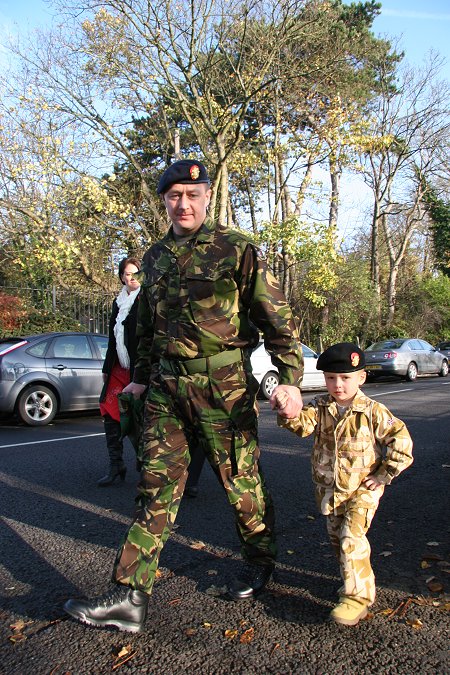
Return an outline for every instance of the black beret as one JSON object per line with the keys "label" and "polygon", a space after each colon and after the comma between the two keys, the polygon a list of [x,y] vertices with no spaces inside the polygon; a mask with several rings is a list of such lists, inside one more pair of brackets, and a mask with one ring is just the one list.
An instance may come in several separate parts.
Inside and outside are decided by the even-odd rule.
{"label": "black beret", "polygon": [[206,169],[203,164],[198,161],[192,160],[180,160],[175,162],[164,171],[158,183],[157,190],[157,194],[162,194],[168,190],[172,184],[189,184],[204,183],[211,184]]}
{"label": "black beret", "polygon": [[365,357],[364,353],[355,343],[343,342],[334,345],[325,350],[319,357],[315,368],[326,372],[341,373],[348,373],[365,369]]}

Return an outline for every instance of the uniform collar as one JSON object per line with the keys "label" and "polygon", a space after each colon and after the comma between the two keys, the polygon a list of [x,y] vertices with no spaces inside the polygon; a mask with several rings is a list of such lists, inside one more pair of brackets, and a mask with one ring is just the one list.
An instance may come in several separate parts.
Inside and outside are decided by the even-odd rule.
{"label": "uniform collar", "polygon": [[[210,242],[213,238],[215,227],[214,223],[210,220],[206,220],[200,227],[196,234],[190,241],[194,241],[198,243],[205,243]],[[172,251],[178,248],[175,241],[173,231],[173,226],[171,226],[165,236],[161,239],[161,243]]]}
{"label": "uniform collar", "polygon": [[[356,411],[361,412],[367,409],[370,404],[370,399],[359,388],[352,403],[352,405],[347,408]],[[319,399],[319,404],[328,407],[329,411],[335,416],[337,415],[337,404],[335,400],[329,394]]]}

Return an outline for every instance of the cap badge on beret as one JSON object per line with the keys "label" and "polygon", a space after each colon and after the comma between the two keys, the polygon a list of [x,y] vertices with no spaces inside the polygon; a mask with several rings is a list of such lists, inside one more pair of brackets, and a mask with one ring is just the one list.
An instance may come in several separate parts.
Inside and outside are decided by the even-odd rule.
{"label": "cap badge on beret", "polygon": [[358,353],[354,352],[350,354],[350,357],[352,366],[355,367],[359,365],[360,361],[360,357]]}
{"label": "cap badge on beret", "polygon": [[200,167],[195,164],[191,166],[189,170],[190,175],[193,180],[197,180],[200,175]]}

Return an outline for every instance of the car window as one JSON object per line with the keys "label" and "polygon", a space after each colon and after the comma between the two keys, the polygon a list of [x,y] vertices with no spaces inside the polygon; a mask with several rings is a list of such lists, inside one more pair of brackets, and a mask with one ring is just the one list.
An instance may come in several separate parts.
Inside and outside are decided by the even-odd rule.
{"label": "car window", "polygon": [[303,356],[306,358],[317,358],[315,352],[305,345],[302,344],[302,348]]}
{"label": "car window", "polygon": [[439,343],[436,348],[439,349],[450,349],[450,342],[441,342],[443,343]]}
{"label": "car window", "polygon": [[93,357],[91,349],[86,336],[82,335],[72,335],[68,336],[59,336],[55,338],[52,347],[53,356],[57,358],[85,358],[92,359]]}
{"label": "car window", "polygon": [[434,349],[431,344],[423,340],[421,340],[417,341],[421,344],[421,348],[425,350],[432,350]]}
{"label": "car window", "polygon": [[93,335],[91,336],[99,351],[102,359],[105,359],[108,345],[108,338],[105,336],[97,335]]}
{"label": "car window", "polygon": [[418,350],[422,351],[424,349],[421,343],[421,341],[417,340],[411,340],[409,343],[410,348],[417,351]]}
{"label": "car window", "polygon": [[380,351],[392,349],[399,349],[403,344],[406,340],[387,340],[381,342],[375,343],[369,346],[365,351]]}
{"label": "car window", "polygon": [[28,349],[25,351],[29,354],[36,357],[44,357],[44,355],[47,350],[50,340],[47,339],[40,342],[32,346]]}

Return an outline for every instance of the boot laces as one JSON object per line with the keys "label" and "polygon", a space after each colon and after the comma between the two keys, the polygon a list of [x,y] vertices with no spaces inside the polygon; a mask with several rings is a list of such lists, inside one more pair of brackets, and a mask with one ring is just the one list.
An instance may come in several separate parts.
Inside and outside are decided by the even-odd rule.
{"label": "boot laces", "polygon": [[124,586],[120,587],[118,584],[98,598],[98,603],[105,607],[111,606],[115,604],[116,602],[124,600],[128,592],[128,588]]}

